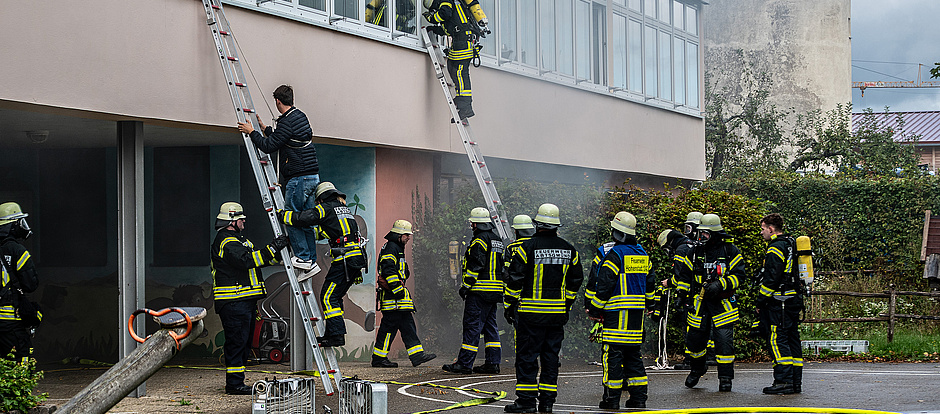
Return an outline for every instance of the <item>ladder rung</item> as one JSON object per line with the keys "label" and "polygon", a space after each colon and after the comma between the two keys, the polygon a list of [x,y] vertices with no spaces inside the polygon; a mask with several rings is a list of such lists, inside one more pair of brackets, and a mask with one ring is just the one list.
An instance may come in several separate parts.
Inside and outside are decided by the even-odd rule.
{"label": "ladder rung", "polygon": [[301,291],[300,293],[303,295],[309,295],[312,293],[309,291]]}
{"label": "ladder rung", "polygon": [[219,10],[221,9],[221,7],[215,4],[213,4],[210,6],[214,9]]}
{"label": "ladder rung", "polygon": [[267,160],[262,160],[264,159],[260,160],[259,159],[259,163],[263,165],[268,165],[269,163],[269,161]]}
{"label": "ladder rung", "polygon": [[277,187],[272,185],[267,188],[271,191],[275,191],[277,188]]}
{"label": "ladder rung", "polygon": [[222,30],[219,30],[219,34],[227,36],[231,34],[230,33],[226,31]]}
{"label": "ladder rung", "polygon": [[334,369],[330,370],[327,370],[327,373],[332,374],[336,373],[336,370]]}
{"label": "ladder rung", "polygon": [[236,62],[238,61],[238,58],[237,57],[229,56],[226,58],[231,61]]}
{"label": "ladder rung", "polygon": [[244,83],[238,82],[234,82],[234,85],[240,87],[245,87],[248,86]]}
{"label": "ladder rung", "polygon": [[332,392],[326,394],[327,396],[331,396],[335,394]]}
{"label": "ladder rung", "polygon": [[246,113],[253,113],[255,112],[254,109],[250,108],[242,108],[242,110]]}
{"label": "ladder rung", "polygon": [[320,321],[319,320],[319,318],[315,317],[310,317],[309,319],[314,322]]}
{"label": "ladder rung", "polygon": [[484,167],[485,165],[485,163],[480,161],[475,162],[481,167]]}

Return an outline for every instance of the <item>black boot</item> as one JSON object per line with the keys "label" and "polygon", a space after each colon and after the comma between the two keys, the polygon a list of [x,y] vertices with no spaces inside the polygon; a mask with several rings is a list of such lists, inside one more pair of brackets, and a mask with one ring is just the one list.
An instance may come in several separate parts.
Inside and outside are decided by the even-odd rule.
{"label": "black boot", "polygon": [[398,364],[389,360],[388,358],[381,358],[373,357],[372,361],[371,363],[372,367],[387,368],[397,368]]}
{"label": "black boot", "polygon": [[541,402],[539,402],[537,410],[540,413],[552,413],[553,407],[553,403]]}
{"label": "black boot", "polygon": [[732,389],[732,379],[727,377],[719,377],[719,391],[722,392],[730,392]]}
{"label": "black boot", "polygon": [[793,393],[801,393],[802,378],[802,374],[803,368],[802,366],[793,366]]}
{"label": "black boot", "polygon": [[515,402],[512,404],[504,407],[504,412],[511,413],[536,413],[536,406],[526,406],[522,405],[517,402]]}
{"label": "black boot", "polygon": [[685,381],[685,386],[689,388],[694,388],[698,383],[700,379],[703,374],[700,374],[694,371],[692,371],[687,377]]}
{"label": "black boot", "polygon": [[488,374],[499,374],[500,370],[499,369],[499,364],[494,364],[486,363],[482,365],[474,367],[472,370],[473,373]]}
{"label": "black boot", "polygon": [[442,369],[447,372],[458,374],[471,374],[472,370],[459,364],[459,363],[455,362],[455,363],[442,366]]}
{"label": "black boot", "polygon": [[785,394],[793,394],[794,392],[792,383],[774,381],[773,386],[763,388],[763,394],[772,394],[776,395]]}
{"label": "black boot", "polygon": [[413,366],[416,367],[424,363],[432,360],[436,358],[436,354],[424,352],[422,351],[411,356],[410,359]]}
{"label": "black boot", "polygon": [[599,403],[598,407],[604,409],[619,409],[619,404],[621,396],[622,389],[616,389],[605,387],[602,401]]}

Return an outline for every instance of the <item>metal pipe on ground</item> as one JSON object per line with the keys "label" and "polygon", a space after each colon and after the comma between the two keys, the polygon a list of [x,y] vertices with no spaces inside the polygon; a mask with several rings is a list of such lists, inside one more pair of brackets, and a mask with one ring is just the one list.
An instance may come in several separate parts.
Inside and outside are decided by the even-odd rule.
{"label": "metal pipe on ground", "polygon": [[[110,369],[82,390],[55,412],[62,414],[77,413],[86,413],[101,414],[105,413],[156,372],[177,353],[176,342],[170,335],[170,330],[179,335],[185,333],[186,326],[169,329],[161,329],[140,345],[129,355],[121,360]],[[193,323],[192,330],[189,335],[179,341],[180,350],[194,341],[204,330],[204,323],[200,320]]]}

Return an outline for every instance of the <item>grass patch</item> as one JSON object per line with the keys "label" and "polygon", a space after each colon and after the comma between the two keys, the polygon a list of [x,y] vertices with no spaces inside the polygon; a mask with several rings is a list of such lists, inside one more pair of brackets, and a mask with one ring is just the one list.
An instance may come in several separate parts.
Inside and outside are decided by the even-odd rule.
{"label": "grass patch", "polygon": [[853,339],[869,341],[869,352],[865,354],[844,354],[840,352],[821,352],[818,356],[809,354],[804,355],[807,359],[818,360],[850,360],[873,361],[910,362],[940,362],[940,330],[931,323],[926,324],[918,323],[904,323],[897,326],[892,343],[887,341],[887,328],[884,324],[874,325],[869,324],[864,332],[858,329],[852,329],[852,338],[844,337],[840,334],[848,331],[836,329],[802,326],[801,340],[844,340]]}

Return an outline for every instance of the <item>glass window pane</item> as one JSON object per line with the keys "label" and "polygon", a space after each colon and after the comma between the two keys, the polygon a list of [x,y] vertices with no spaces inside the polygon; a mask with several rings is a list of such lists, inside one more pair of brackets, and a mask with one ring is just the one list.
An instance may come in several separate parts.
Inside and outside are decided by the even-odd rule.
{"label": "glass window pane", "polygon": [[415,34],[416,32],[417,20],[416,21],[417,11],[414,0],[395,0],[394,7],[395,5],[396,23],[395,30],[406,33]]}
{"label": "glass window pane", "polygon": [[582,1],[578,1],[576,5],[576,45],[575,52],[577,60],[577,79],[591,79],[591,63],[592,59],[591,50],[591,3]]}
{"label": "glass window pane", "polygon": [[686,25],[685,30],[693,34],[697,34],[698,25],[697,18],[697,10],[694,8],[686,6]]}
{"label": "glass window pane", "polygon": [[542,0],[539,4],[540,28],[539,26],[540,44],[541,67],[545,70],[555,70],[555,39],[554,6],[553,2]]}
{"label": "glass window pane", "polygon": [[630,20],[629,25],[628,50],[627,52],[629,64],[629,89],[635,92],[642,93],[643,89],[643,63],[642,56],[643,52],[642,43],[642,27],[641,22]]}
{"label": "glass window pane", "polygon": [[502,0],[500,3],[500,11],[499,15],[500,19],[499,25],[500,29],[499,39],[500,45],[500,58],[506,60],[518,60],[517,52],[516,19],[516,0]]}
{"label": "glass window pane", "polygon": [[358,19],[358,0],[334,0],[334,14],[353,19]]}
{"label": "glass window pane", "polygon": [[685,59],[684,41],[679,38],[675,38],[673,51],[674,61],[673,79],[675,87],[674,101],[679,104],[685,104],[685,73],[686,69],[684,63]]}
{"label": "glass window pane", "polygon": [[657,73],[657,49],[656,45],[657,41],[657,31],[651,27],[645,27],[644,46],[644,67],[645,85],[644,92],[648,95],[653,96],[657,96],[658,90]]}
{"label": "glass window pane", "polygon": [[364,12],[364,21],[371,24],[387,27],[387,21],[386,16],[388,13],[388,5],[386,4],[386,0],[367,0]]}
{"label": "glass window pane", "polygon": [[672,67],[671,62],[672,58],[671,47],[671,35],[667,32],[659,32],[660,41],[658,45],[660,86],[660,92],[659,96],[664,99],[672,100],[672,86],[671,82],[672,72]]}
{"label": "glass window pane", "polygon": [[627,40],[626,25],[627,19],[623,16],[614,13],[612,25],[613,35],[612,41],[613,69],[611,86],[626,89],[627,59],[626,38]]}
{"label": "glass window pane", "polygon": [[642,0],[629,0],[629,8],[636,11],[640,11],[640,1]]}
{"label": "glass window pane", "polygon": [[646,16],[653,17],[655,18],[656,14],[655,5],[656,7],[656,0],[645,0],[644,3],[644,13]]}
{"label": "glass window pane", "polygon": [[699,86],[698,82],[699,78],[698,65],[699,65],[698,54],[698,45],[689,42],[686,47],[687,87],[688,94],[687,105],[694,108],[699,108]]}
{"label": "glass window pane", "polygon": [[519,15],[520,35],[520,53],[519,62],[533,66],[537,66],[538,62],[537,58],[538,54],[538,49],[536,0],[519,0],[521,10]]}
{"label": "glass window pane", "polygon": [[493,56],[496,56],[496,41],[497,33],[499,30],[496,20],[495,0],[479,0],[485,14],[487,15],[489,22],[489,29],[494,32],[485,37],[482,41],[483,48],[481,53]]}
{"label": "glass window pane", "polygon": [[573,75],[573,50],[574,46],[573,41],[573,6],[571,0],[556,0],[556,70],[567,75]]}
{"label": "glass window pane", "polygon": [[616,4],[621,5],[625,5],[626,0],[613,0],[613,3]]}
{"label": "glass window pane", "polygon": [[675,0],[673,3],[673,26],[682,30],[684,21],[683,16],[684,5]]}
{"label": "glass window pane", "polygon": [[325,0],[299,0],[299,5],[323,11],[327,10],[326,9]]}
{"label": "glass window pane", "polygon": [[659,20],[668,23],[670,22],[670,4],[671,4],[670,0],[658,0],[658,11],[657,15]]}

